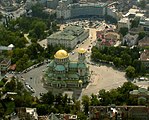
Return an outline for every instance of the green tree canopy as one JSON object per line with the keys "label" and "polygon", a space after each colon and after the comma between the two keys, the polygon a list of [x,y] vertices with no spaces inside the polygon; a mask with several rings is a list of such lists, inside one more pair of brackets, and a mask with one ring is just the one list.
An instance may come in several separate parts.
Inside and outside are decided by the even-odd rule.
{"label": "green tree canopy", "polygon": [[[46,24],[44,22],[41,21],[40,22],[35,22],[35,23],[33,23],[33,33],[31,32],[31,34],[33,34],[33,35],[31,35],[32,36],[35,35],[35,36],[37,39],[44,38],[44,35],[45,34],[44,31],[46,30]],[[33,33],[34,33],[34,34]]]}
{"label": "green tree canopy", "polygon": [[141,19],[137,17],[132,21],[131,26],[131,28],[137,28],[139,24],[140,20]]}
{"label": "green tree canopy", "polygon": [[87,95],[83,95],[85,96],[82,96],[82,103],[84,110],[84,112],[87,116],[88,114],[90,103],[90,99]]}
{"label": "green tree canopy", "polygon": [[2,19],[3,15],[0,11],[0,21]]}
{"label": "green tree canopy", "polygon": [[120,29],[119,33],[123,34],[121,35],[124,36],[128,33],[128,29],[129,28],[124,27],[120,28]]}
{"label": "green tree canopy", "polygon": [[138,39],[139,40],[143,39],[146,35],[146,33],[144,32],[139,32],[138,36],[139,34]]}
{"label": "green tree canopy", "polygon": [[132,78],[136,77],[135,76],[135,68],[131,66],[128,66],[126,69],[126,73],[127,77]]}
{"label": "green tree canopy", "polygon": [[140,9],[145,9],[147,2],[146,0],[140,0],[138,5],[140,5],[138,6],[142,8]]}

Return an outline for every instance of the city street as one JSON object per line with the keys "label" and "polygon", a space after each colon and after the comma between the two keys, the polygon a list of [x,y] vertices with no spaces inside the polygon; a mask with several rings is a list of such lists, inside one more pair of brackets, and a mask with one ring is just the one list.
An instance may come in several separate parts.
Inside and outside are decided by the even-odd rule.
{"label": "city street", "polygon": [[35,89],[35,93],[33,93],[33,97],[34,96],[40,97],[40,93],[45,93],[48,91],[43,87],[42,78],[42,77],[44,74],[43,70],[46,69],[47,64],[43,65],[39,67],[33,69],[26,73],[22,74],[20,74],[20,78],[22,76],[25,80],[23,81],[29,83],[29,85]]}

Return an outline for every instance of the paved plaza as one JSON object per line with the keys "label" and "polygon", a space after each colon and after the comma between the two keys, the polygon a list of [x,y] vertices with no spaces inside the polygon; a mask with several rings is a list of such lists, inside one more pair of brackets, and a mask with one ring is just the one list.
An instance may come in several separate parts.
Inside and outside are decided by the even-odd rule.
{"label": "paved plaza", "polygon": [[124,82],[127,82],[127,79],[125,77],[125,72],[123,72],[116,70],[111,67],[103,66],[103,65],[99,67],[98,66],[90,65],[90,70],[93,71],[91,76],[91,80],[89,84],[86,88],[82,90],[82,93],[80,97],[80,99],[82,95],[91,95],[92,93],[96,94],[100,91],[99,90],[103,89],[108,90],[116,88],[123,85]]}

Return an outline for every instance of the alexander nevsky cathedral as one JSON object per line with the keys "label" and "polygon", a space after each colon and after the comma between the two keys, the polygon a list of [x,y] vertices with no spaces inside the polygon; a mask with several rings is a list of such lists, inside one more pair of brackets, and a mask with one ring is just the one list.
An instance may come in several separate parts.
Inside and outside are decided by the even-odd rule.
{"label": "alexander nevsky cathedral", "polygon": [[82,87],[83,85],[88,83],[89,81],[90,76],[89,72],[89,68],[86,63],[85,61],[86,57],[85,58],[86,50],[82,48],[81,48],[79,49],[78,50],[78,61],[70,61],[69,58],[69,54],[64,50],[60,50],[56,52],[54,56],[54,60],[53,60],[48,64],[48,68],[45,75],[44,80],[46,85],[53,87],[74,88],[78,87]]}

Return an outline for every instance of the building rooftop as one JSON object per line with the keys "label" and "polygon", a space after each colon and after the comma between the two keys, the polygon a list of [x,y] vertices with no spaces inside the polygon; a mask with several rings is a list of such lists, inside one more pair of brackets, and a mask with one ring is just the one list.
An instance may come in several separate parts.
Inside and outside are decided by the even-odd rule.
{"label": "building rooftop", "polygon": [[121,23],[128,23],[129,22],[129,18],[124,18],[120,19],[121,20],[117,22]]}
{"label": "building rooftop", "polygon": [[102,7],[107,6],[107,3],[103,3],[99,2],[97,3],[84,3],[78,4],[80,3],[69,4],[69,6],[73,8],[78,7],[84,7],[82,6],[86,7],[84,6],[89,7]]}
{"label": "building rooftop", "polygon": [[123,37],[125,38],[123,39],[131,40],[129,41],[134,40],[138,38],[138,34],[133,35],[129,33]]}
{"label": "building rooftop", "polygon": [[131,8],[127,14],[124,16],[129,16],[130,14],[134,14],[135,15],[138,11],[139,13],[139,9],[137,9]]}
{"label": "building rooftop", "polygon": [[145,37],[142,39],[138,41],[138,45],[141,47],[149,46],[149,37],[145,36],[147,37]]}
{"label": "building rooftop", "polygon": [[116,40],[120,40],[120,35],[117,33],[113,32],[109,32],[107,33],[106,33],[104,37],[106,38],[104,39],[111,39]]}
{"label": "building rooftop", "polygon": [[54,57],[58,59],[63,59],[69,57],[69,54],[64,50],[59,50],[55,53]]}
{"label": "building rooftop", "polygon": [[143,50],[145,51],[141,53],[140,58],[141,61],[149,61],[149,50]]}
{"label": "building rooftop", "polygon": [[54,40],[54,39],[63,40],[72,40],[76,38],[76,36],[77,36],[83,32],[84,32],[84,29],[82,27],[76,26],[70,26],[66,27],[63,31],[60,31],[49,36],[48,38],[50,38]]}
{"label": "building rooftop", "polygon": [[140,88],[137,90],[130,91],[130,94],[133,95],[140,95],[138,94],[143,95],[149,95],[149,90],[148,92],[146,88]]}
{"label": "building rooftop", "polygon": [[145,15],[142,13],[136,13],[136,17],[143,17]]}

